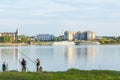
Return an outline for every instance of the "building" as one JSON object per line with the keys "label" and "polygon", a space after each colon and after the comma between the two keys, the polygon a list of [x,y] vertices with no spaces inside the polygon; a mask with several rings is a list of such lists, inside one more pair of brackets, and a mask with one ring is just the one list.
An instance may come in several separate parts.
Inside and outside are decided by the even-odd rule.
{"label": "building", "polygon": [[64,40],[73,41],[74,39],[75,32],[65,31],[64,34]]}
{"label": "building", "polygon": [[10,36],[12,38],[12,42],[14,42],[19,35],[19,31],[20,30],[16,29],[16,32],[2,32],[4,33],[0,32],[0,37]]}
{"label": "building", "polygon": [[73,40],[92,40],[96,39],[96,33],[92,31],[88,31],[80,32],[81,31],[75,32],[65,31],[64,34],[64,40],[72,41]]}
{"label": "building", "polygon": [[36,36],[36,39],[39,41],[50,41],[54,40],[54,36],[51,34],[40,34]]}
{"label": "building", "polygon": [[96,33],[92,31],[87,31],[87,40],[92,40],[96,39]]}
{"label": "building", "polygon": [[81,32],[79,31],[77,32],[76,32],[74,36],[75,40],[80,40]]}
{"label": "building", "polygon": [[81,39],[84,40],[92,40],[96,39],[96,33],[92,31],[86,31],[81,34]]}
{"label": "building", "polygon": [[87,40],[87,32],[85,31],[81,33],[80,36],[80,40]]}

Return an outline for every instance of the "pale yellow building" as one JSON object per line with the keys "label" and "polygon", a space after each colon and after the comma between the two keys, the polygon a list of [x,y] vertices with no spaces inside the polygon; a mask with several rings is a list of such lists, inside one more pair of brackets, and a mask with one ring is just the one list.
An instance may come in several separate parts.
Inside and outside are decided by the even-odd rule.
{"label": "pale yellow building", "polygon": [[75,32],[65,31],[64,34],[64,40],[73,41],[74,39]]}
{"label": "pale yellow building", "polygon": [[87,40],[92,40],[96,39],[96,33],[92,31],[87,31]]}

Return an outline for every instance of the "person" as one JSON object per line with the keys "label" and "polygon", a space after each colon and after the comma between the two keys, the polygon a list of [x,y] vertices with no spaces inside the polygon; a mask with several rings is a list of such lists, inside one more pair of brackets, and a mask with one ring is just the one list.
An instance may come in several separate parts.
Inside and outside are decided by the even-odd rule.
{"label": "person", "polygon": [[26,61],[23,57],[21,64],[22,64],[22,72],[26,72]]}
{"label": "person", "polygon": [[36,59],[35,63],[36,61],[36,71],[38,72],[40,68],[40,60],[38,59]]}
{"label": "person", "polygon": [[7,70],[7,66],[4,61],[2,67],[3,72]]}

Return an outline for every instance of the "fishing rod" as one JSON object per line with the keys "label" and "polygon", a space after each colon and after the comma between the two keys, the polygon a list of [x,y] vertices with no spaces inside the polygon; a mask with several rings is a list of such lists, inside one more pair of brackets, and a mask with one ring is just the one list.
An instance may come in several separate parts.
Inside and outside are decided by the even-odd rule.
{"label": "fishing rod", "polygon": [[32,63],[36,64],[31,58],[27,56],[21,51],[19,51],[22,55],[29,59]]}

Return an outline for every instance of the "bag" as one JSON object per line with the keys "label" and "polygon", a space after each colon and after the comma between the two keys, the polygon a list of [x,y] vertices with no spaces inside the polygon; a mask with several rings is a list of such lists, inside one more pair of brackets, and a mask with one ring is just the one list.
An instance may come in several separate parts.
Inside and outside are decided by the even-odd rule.
{"label": "bag", "polygon": [[26,61],[24,59],[22,62],[22,65],[26,65]]}

